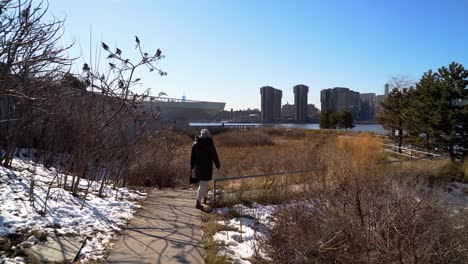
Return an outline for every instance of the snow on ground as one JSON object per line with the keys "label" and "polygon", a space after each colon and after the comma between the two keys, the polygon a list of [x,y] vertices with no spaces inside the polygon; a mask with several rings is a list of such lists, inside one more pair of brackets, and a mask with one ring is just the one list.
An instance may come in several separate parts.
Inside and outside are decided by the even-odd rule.
{"label": "snow on ground", "polygon": [[3,257],[5,256],[0,256],[0,263],[5,264],[25,264],[27,263],[25,259],[26,258],[21,257],[9,258]]}
{"label": "snow on ground", "polygon": [[213,238],[214,241],[220,242],[221,245],[219,254],[227,256],[236,264],[247,264],[252,263],[248,260],[258,253],[258,254],[264,258],[268,258],[259,248],[258,243],[262,240],[268,238],[269,233],[268,229],[273,226],[273,219],[272,214],[280,205],[268,205],[266,206],[255,203],[254,202],[250,208],[242,204],[236,205],[231,208],[219,208],[214,211],[217,213],[225,214],[232,210],[237,212],[242,217],[238,217],[224,221],[219,221],[218,223],[237,230],[238,231],[221,231],[216,233]]}
{"label": "snow on ground", "polygon": [[[102,258],[106,252],[106,248],[115,237],[117,231],[131,219],[138,205],[138,201],[144,198],[147,194],[125,188],[121,188],[116,191],[106,185],[103,198],[98,197],[99,183],[90,181],[90,190],[85,201],[62,188],[52,187],[50,191],[50,197],[47,203],[45,216],[41,216],[38,212],[43,209],[49,183],[65,176],[57,172],[54,168],[48,169],[39,164],[26,160],[14,159],[11,170],[0,166],[0,237],[13,233],[18,233],[28,230],[35,230],[49,232],[55,232],[72,236],[90,237],[82,252],[86,260],[92,260]],[[34,208],[29,198],[30,183],[33,179],[35,183],[34,192]],[[88,181],[82,179],[78,185],[85,190],[88,186]],[[21,259],[8,259],[12,263],[21,263]],[[71,176],[68,176],[68,185],[71,185]],[[84,193],[80,192],[78,196],[83,197]]]}
{"label": "snow on ground", "polygon": [[[220,214],[227,214],[231,211],[235,211],[240,216],[226,221],[220,221],[217,223],[236,230],[237,231],[222,231],[218,232],[213,236],[213,240],[220,243],[220,250],[219,254],[227,256],[235,264],[251,264],[249,260],[257,253],[263,258],[268,259],[264,252],[259,251],[259,243],[269,237],[269,231],[274,225],[274,219],[273,215],[275,210],[292,205],[291,204],[273,205],[261,205],[254,202],[250,207],[240,204],[234,206],[230,208],[227,207],[214,209],[214,212]],[[451,206],[456,210],[468,210],[468,184],[453,182],[447,186],[446,190],[439,188],[435,190],[440,198],[441,203]]]}
{"label": "snow on ground", "polygon": [[439,188],[435,190],[437,194],[441,199],[442,203],[452,207],[456,210],[468,210],[468,184],[464,183],[456,182],[451,182],[444,188]]}

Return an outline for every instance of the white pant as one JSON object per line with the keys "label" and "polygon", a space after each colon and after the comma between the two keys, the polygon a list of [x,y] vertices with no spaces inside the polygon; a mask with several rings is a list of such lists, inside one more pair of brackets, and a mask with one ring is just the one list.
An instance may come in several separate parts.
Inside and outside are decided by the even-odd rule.
{"label": "white pant", "polygon": [[208,185],[209,181],[199,181],[199,186],[197,196],[197,201],[201,202],[202,200],[202,198],[204,198],[206,194],[208,189]]}

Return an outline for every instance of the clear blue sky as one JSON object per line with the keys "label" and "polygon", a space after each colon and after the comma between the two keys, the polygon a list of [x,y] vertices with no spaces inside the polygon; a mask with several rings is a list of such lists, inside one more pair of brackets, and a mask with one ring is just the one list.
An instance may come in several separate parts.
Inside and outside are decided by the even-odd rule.
{"label": "clear blue sky", "polygon": [[[92,28],[94,48],[102,33],[103,40],[112,47],[118,46],[127,54],[134,52],[134,36],[138,35],[146,49],[153,53],[159,47],[167,57],[159,65],[169,73],[164,77],[158,77],[142,70],[138,75],[144,84],[136,90],[151,87],[154,94],[162,90],[172,97],[180,97],[185,93],[188,99],[228,102],[226,109],[260,108],[259,87],[269,85],[283,90],[283,104],[287,102],[293,103],[292,86],[302,83],[310,86],[309,102],[320,105],[320,89],[342,86],[361,92],[383,93],[384,84],[394,75],[406,75],[416,81],[423,72],[457,61],[468,67],[468,0],[394,0],[390,1],[376,0],[329,0],[325,1],[241,0],[171,0],[159,1],[101,0],[97,1],[87,0],[73,1],[49,0],[50,10],[57,17],[67,17],[64,42],[69,43],[74,36],[78,43],[69,54],[76,55],[80,53],[80,42],[86,60],[89,56],[90,24]],[[82,57],[78,62],[80,68],[83,61]]]}

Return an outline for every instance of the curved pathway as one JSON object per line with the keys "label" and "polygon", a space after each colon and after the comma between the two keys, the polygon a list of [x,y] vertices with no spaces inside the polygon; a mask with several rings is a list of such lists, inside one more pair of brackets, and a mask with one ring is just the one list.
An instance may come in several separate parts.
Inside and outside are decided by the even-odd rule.
{"label": "curved pathway", "polygon": [[169,189],[162,190],[154,190],[148,196],[129,224],[127,228],[116,243],[107,259],[107,263],[191,263],[195,264],[204,262],[203,257],[203,248],[201,232],[201,211],[194,208],[196,191]]}

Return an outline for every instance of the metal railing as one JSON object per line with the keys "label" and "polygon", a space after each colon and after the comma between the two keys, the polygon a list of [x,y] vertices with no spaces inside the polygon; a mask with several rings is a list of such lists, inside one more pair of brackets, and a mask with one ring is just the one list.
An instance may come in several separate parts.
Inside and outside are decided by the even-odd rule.
{"label": "metal railing", "polygon": [[313,168],[315,169],[311,169],[292,171],[282,172],[270,173],[258,174],[248,175],[238,176],[219,178],[214,178],[213,181],[213,199],[212,206],[214,209],[216,204],[217,186],[217,182],[229,181],[238,180],[258,178],[267,177],[279,176],[283,175],[298,174],[312,172],[320,171],[324,169],[317,168]]}

